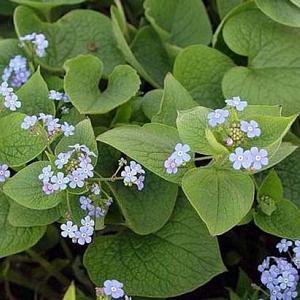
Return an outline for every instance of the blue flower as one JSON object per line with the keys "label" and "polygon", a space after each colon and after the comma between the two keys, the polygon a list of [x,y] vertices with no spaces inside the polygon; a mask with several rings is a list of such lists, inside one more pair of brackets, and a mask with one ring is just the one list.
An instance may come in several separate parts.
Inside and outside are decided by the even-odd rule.
{"label": "blue flower", "polygon": [[123,288],[123,283],[120,282],[116,280],[107,280],[104,282],[104,286],[103,290],[105,295],[107,296],[111,296],[116,299],[123,297],[125,294]]}
{"label": "blue flower", "polygon": [[37,123],[38,119],[36,116],[26,116],[21,124],[21,128],[26,130],[32,127]]}
{"label": "blue flower", "polygon": [[136,171],[131,169],[130,166],[125,166],[124,170],[121,173],[121,177],[123,177],[123,181],[125,186],[130,186],[134,183],[135,183],[137,179],[136,174],[137,176],[137,172]]}
{"label": "blue flower", "polygon": [[298,241],[295,241],[295,247],[293,248],[293,252],[294,252],[296,257],[299,258],[300,258],[300,240],[296,240]]}
{"label": "blue flower", "polygon": [[4,106],[7,108],[12,111],[16,111],[16,109],[21,107],[21,103],[17,95],[13,93],[8,94],[10,95],[5,96],[4,101]]}
{"label": "blue flower", "polygon": [[260,169],[264,166],[267,166],[269,162],[267,150],[263,149],[260,149],[260,151],[257,147],[253,147],[250,149],[251,157],[252,155],[253,164],[252,168],[255,170],[259,170]]}
{"label": "blue flower", "polygon": [[43,182],[43,186],[42,188],[43,192],[47,195],[49,195],[53,193],[54,193],[55,190],[54,189],[53,184],[47,181],[45,181]]}
{"label": "blue flower", "polygon": [[251,122],[243,121],[241,121],[240,124],[240,128],[243,132],[247,133],[247,137],[251,138],[258,137],[261,135],[261,130],[257,122],[253,120],[249,121]]}
{"label": "blue flower", "polygon": [[276,245],[276,249],[277,247],[280,253],[285,252],[287,252],[290,246],[291,247],[293,245],[292,241],[289,241],[285,239],[283,239]]}
{"label": "blue flower", "polygon": [[23,47],[24,42],[31,42],[34,46],[36,55],[39,57],[44,57],[46,54],[46,48],[48,48],[49,44],[44,34],[40,33],[41,34],[34,33],[33,33],[20,37],[20,41],[23,43],[21,44]]}
{"label": "blue flower", "polygon": [[208,114],[208,122],[211,127],[216,127],[216,126],[224,123],[226,119],[229,115],[229,111],[225,109],[217,109]]}
{"label": "blue flower", "polygon": [[67,176],[66,178],[62,172],[58,172],[57,175],[52,176],[51,179],[51,183],[53,183],[53,188],[55,191],[60,190],[65,190],[67,188],[67,184],[68,184],[70,179]]}
{"label": "blue flower", "polygon": [[86,210],[88,209],[88,207],[92,202],[93,201],[89,198],[84,196],[80,196],[79,200],[81,205],[81,209]]}
{"label": "blue flower", "polygon": [[82,173],[80,169],[76,169],[78,170],[73,170],[71,174],[68,175],[69,181],[69,185],[72,189],[76,189],[74,188],[78,187],[80,188],[84,186],[84,181],[85,177],[83,173]]}
{"label": "blue flower", "polygon": [[144,184],[145,176],[141,175],[137,178],[137,179],[135,183],[136,184],[139,191],[143,190],[144,186]]}
{"label": "blue flower", "polygon": [[231,99],[225,100],[226,104],[229,106],[235,107],[237,111],[243,111],[247,105],[247,101],[243,101],[239,98],[241,97],[234,97]]}
{"label": "blue flower", "polygon": [[251,154],[249,150],[244,151],[243,148],[239,147],[235,149],[235,153],[231,153],[229,157],[229,159],[232,163],[233,161],[233,168],[236,170],[240,170],[242,167],[246,169],[250,168],[251,165],[253,161]]}
{"label": "blue flower", "polygon": [[87,243],[91,243],[91,237],[93,234],[94,230],[92,226],[81,226],[78,231],[75,232],[75,237],[78,244],[83,245]]}
{"label": "blue flower", "polygon": [[19,87],[23,85],[28,79],[30,77],[31,73],[30,69],[27,68],[27,59],[24,57],[20,55],[16,55],[16,56],[12,58],[9,62],[8,66],[4,69],[2,77],[2,80],[7,82],[9,81],[12,86],[15,87]]}
{"label": "blue flower", "polygon": [[75,234],[77,231],[78,230],[77,225],[73,225],[73,222],[71,221],[67,221],[66,224],[62,224],[60,227],[62,231],[61,230],[61,235],[66,238],[66,237],[73,238],[75,237]]}
{"label": "blue flower", "polygon": [[45,183],[45,182],[49,182],[50,178],[53,176],[53,172],[51,166],[52,165],[48,165],[48,166],[43,168],[42,171],[42,172],[38,177],[39,179]]}
{"label": "blue flower", "polygon": [[81,223],[83,226],[92,227],[96,224],[95,223],[94,220],[89,217],[91,216],[86,216],[85,218],[81,219]]}
{"label": "blue flower", "polygon": [[92,164],[88,163],[82,161],[81,163],[80,161],[79,167],[80,165],[80,170],[84,176],[84,178],[93,177],[94,173],[93,172],[94,168]]}
{"label": "blue flower", "polygon": [[171,155],[171,157],[175,162],[177,166],[180,166],[191,160],[191,156],[187,153],[191,150],[189,145],[179,143],[175,145],[175,150]]}
{"label": "blue flower", "polygon": [[67,122],[63,122],[65,123],[61,125],[61,129],[65,137],[66,135],[66,137],[74,135],[75,128],[74,126],[67,123]]}
{"label": "blue flower", "polygon": [[100,186],[96,183],[94,183],[91,188],[90,191],[95,195],[100,195],[101,191],[101,190]]}
{"label": "blue flower", "polygon": [[62,169],[64,166],[65,165],[68,163],[71,156],[72,155],[68,152],[64,153],[59,153],[57,157],[58,159],[55,160],[55,164],[58,169]]}
{"label": "blue flower", "polygon": [[175,164],[175,160],[171,157],[169,157],[164,163],[164,165],[165,169],[168,174],[176,174],[178,172],[178,168],[176,162]]}
{"label": "blue flower", "polygon": [[1,165],[0,166],[0,182],[5,182],[7,179],[8,178],[10,177],[10,171],[8,169],[8,165],[4,164],[3,164]]}

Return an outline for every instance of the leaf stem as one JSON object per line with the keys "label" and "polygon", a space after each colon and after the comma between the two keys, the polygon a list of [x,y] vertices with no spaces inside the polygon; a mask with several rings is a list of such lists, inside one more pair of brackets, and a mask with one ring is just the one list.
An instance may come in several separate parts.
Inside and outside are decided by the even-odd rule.
{"label": "leaf stem", "polygon": [[37,262],[48,272],[59,281],[62,285],[67,286],[70,284],[69,279],[55,269],[50,263],[37,253],[34,251],[30,249],[29,249],[25,251]]}

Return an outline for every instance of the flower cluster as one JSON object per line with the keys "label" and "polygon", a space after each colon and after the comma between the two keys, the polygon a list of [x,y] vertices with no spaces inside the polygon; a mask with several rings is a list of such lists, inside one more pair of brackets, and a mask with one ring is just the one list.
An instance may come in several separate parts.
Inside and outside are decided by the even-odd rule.
{"label": "flower cluster", "polygon": [[292,258],[292,262],[290,262],[284,257],[266,257],[262,263],[258,268],[259,272],[261,272],[261,281],[264,286],[269,290],[271,300],[281,299],[290,300],[294,299],[298,296],[297,287],[299,280],[299,275],[297,269],[300,269],[300,241],[295,241],[295,243],[286,239],[282,239],[276,246],[280,253],[287,253],[291,247],[293,254]]}
{"label": "flower cluster", "polygon": [[27,67],[27,59],[24,57],[20,55],[16,55],[16,56],[12,58],[9,62],[8,66],[5,68],[2,76],[2,80],[5,82],[9,82],[11,86],[15,87],[19,87],[21,86],[27,81],[31,74],[31,72]]}
{"label": "flower cluster", "polygon": [[164,163],[164,165],[165,169],[168,174],[176,174],[178,171],[178,167],[183,166],[188,162],[191,160],[191,156],[187,153],[190,151],[190,146],[186,144],[177,143],[175,146],[174,152],[172,153]]}
{"label": "flower cluster", "polygon": [[253,147],[249,150],[244,151],[243,148],[239,147],[235,149],[235,152],[230,154],[229,159],[233,164],[233,168],[237,170],[241,169],[241,168],[258,170],[262,168],[264,166],[268,165],[268,152],[264,149],[258,149],[257,147]]}
{"label": "flower cluster", "polygon": [[81,245],[84,245],[92,242],[92,236],[94,232],[94,228],[95,224],[94,220],[89,217],[91,216],[86,216],[85,218],[81,219],[81,225],[78,229],[78,226],[71,221],[70,220],[66,222],[67,223],[61,225],[61,234],[64,238],[68,237],[71,238],[73,243],[77,243]]}
{"label": "flower cluster", "polygon": [[62,124],[58,123],[59,119],[51,115],[47,115],[43,113],[41,113],[37,116],[26,116],[23,121],[21,125],[21,128],[26,130],[30,129],[35,126],[35,124],[39,121],[41,121],[48,134],[48,138],[54,137],[53,136],[57,133],[61,132],[67,137],[73,135],[74,135],[75,127],[65,122]]}
{"label": "flower cluster", "polygon": [[65,103],[66,103],[70,102],[69,97],[65,94],[64,93],[53,90],[50,90],[48,96],[50,100],[61,101]]}
{"label": "flower cluster", "polygon": [[127,161],[125,159],[121,159],[119,162],[119,166],[125,166],[121,173],[121,176],[123,180],[123,182],[125,186],[129,186],[136,185],[138,190],[140,191],[144,188],[145,172],[141,165],[137,163],[134,161],[130,161],[129,165],[127,165]]}
{"label": "flower cluster", "polygon": [[0,164],[0,183],[2,183],[6,181],[8,177],[9,178],[10,176],[10,171],[8,169],[8,165],[4,164]]}
{"label": "flower cluster", "polygon": [[2,82],[2,83],[0,86],[0,95],[4,97],[4,106],[7,108],[12,111],[16,111],[16,109],[21,107],[21,102],[20,102],[18,97],[14,92],[13,88],[9,86],[7,82]]}
{"label": "flower cluster", "polygon": [[46,55],[46,51],[44,51],[48,48],[49,44],[49,43],[44,34],[40,33],[32,33],[27,35],[26,35],[19,38],[21,42],[21,46],[25,45],[24,44],[24,42],[29,42],[33,45],[35,52],[38,57],[43,57]]}
{"label": "flower cluster", "polygon": [[58,154],[57,158],[55,161],[55,166],[59,170],[55,175],[50,164],[43,168],[41,173],[38,178],[44,183],[42,189],[45,194],[49,195],[55,192],[55,191],[64,190],[68,187],[72,189],[78,188],[82,188],[84,186],[86,179],[93,177],[94,173],[93,172],[94,167],[91,163],[91,156],[97,156],[89,150],[87,146],[77,144],[73,146],[70,146],[71,150],[67,152]]}
{"label": "flower cluster", "polygon": [[101,198],[101,189],[97,183],[95,183],[91,186],[90,190],[90,194],[86,196],[80,196],[79,200],[81,209],[88,212],[88,215],[97,218],[104,217],[113,200],[112,199],[111,197],[104,199]]}
{"label": "flower cluster", "polygon": [[96,293],[97,299],[109,299],[113,298],[114,299],[118,299],[124,297],[125,300],[131,300],[131,297],[127,296],[124,291],[123,287],[124,287],[123,283],[122,283],[117,280],[113,279],[111,280],[106,280],[103,285],[104,285],[103,288],[96,287]]}
{"label": "flower cluster", "polygon": [[253,147],[245,151],[240,145],[244,143],[246,138],[252,139],[261,136],[261,130],[258,123],[254,120],[237,120],[237,113],[243,111],[247,106],[247,102],[240,99],[240,97],[234,97],[225,101],[228,107],[236,110],[230,118],[231,114],[229,109],[217,109],[208,114],[208,124],[213,128],[223,124],[229,119],[234,119],[232,123],[225,126],[227,130],[227,136],[224,142],[226,147],[235,147],[234,152],[230,154],[229,159],[232,163],[234,169],[239,170],[242,168],[246,169],[259,170],[264,166],[268,165],[269,162],[267,150]]}

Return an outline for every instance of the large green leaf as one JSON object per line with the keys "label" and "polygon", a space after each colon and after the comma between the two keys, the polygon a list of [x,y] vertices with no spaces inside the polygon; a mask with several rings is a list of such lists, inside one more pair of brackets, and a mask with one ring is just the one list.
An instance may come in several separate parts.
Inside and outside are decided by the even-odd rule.
{"label": "large green leaf", "polygon": [[136,126],[127,126],[115,128],[104,133],[97,137],[98,140],[112,146],[137,161],[148,169],[166,180],[177,183],[179,182],[186,171],[188,167],[186,166],[179,169],[178,173],[170,175],[166,173],[164,166],[164,162],[172,153],[176,144],[181,142],[180,141],[177,130],[175,128],[161,124],[152,123],[146,124],[142,127]]}
{"label": "large green leaf", "polygon": [[0,257],[11,255],[22,251],[27,249],[31,247],[38,242],[40,238],[45,234],[46,227],[30,227],[26,228],[22,227],[15,227],[9,224],[7,217],[9,212],[9,202],[6,196],[2,193],[0,193],[0,223],[1,227],[0,238]]}
{"label": "large green leaf", "polygon": [[300,211],[295,204],[288,200],[282,200],[277,202],[276,203],[276,210],[269,216],[261,211],[256,212],[254,215],[254,219],[255,223],[259,228],[268,233],[281,237],[291,239],[300,239]]}
{"label": "large green leaf", "polygon": [[177,185],[164,180],[147,170],[146,170],[144,190],[139,191],[134,187],[129,188],[124,186],[123,182],[119,182],[115,184],[111,184],[111,189],[118,203],[127,223],[128,227],[138,234],[149,234],[158,230],[167,222],[171,215],[175,204],[177,193]]}
{"label": "large green leaf", "polygon": [[164,92],[161,100],[161,104],[160,109],[156,115],[152,118],[152,122],[161,123],[172,126],[176,126],[177,111],[191,108],[197,106],[197,103],[193,100],[191,96],[181,84],[169,73],[166,77],[164,83]]}
{"label": "large green leaf", "polygon": [[40,113],[55,115],[55,106],[53,101],[49,99],[48,94],[48,87],[40,73],[40,69],[38,69],[32,76],[17,92],[17,94],[20,99],[22,103],[22,106],[19,111],[24,113],[28,115],[37,115]]}
{"label": "large green leaf", "polygon": [[184,47],[195,44],[209,44],[212,36],[212,31],[208,15],[202,1],[196,0],[190,0],[188,5],[185,0],[163,0],[165,1],[157,0],[146,0],[144,3],[145,15],[153,27],[161,37],[163,40],[180,47]]}
{"label": "large green leaf", "polygon": [[120,27],[116,11],[116,7],[112,7],[111,12],[113,30],[118,46],[122,52],[127,62],[132,65],[143,78],[155,87],[161,87],[163,83],[163,79],[165,75],[171,68],[168,55],[161,42],[157,34],[148,26],[141,28],[136,35],[131,47],[128,44]]}
{"label": "large green leaf", "polygon": [[212,235],[219,235],[229,230],[241,221],[244,216],[250,211],[254,198],[254,186],[251,177],[245,173],[228,170],[224,170],[211,168],[197,168],[191,170],[185,174],[182,184],[183,189],[189,200],[199,215],[206,224],[209,230]]}
{"label": "large green leaf", "polygon": [[299,100],[300,90],[300,54],[299,29],[288,27],[277,23],[271,20],[254,7],[237,12],[226,21],[223,31],[223,35],[226,43],[233,51],[241,55],[248,57],[248,67],[237,67],[233,68],[225,74],[222,85],[224,94],[227,98],[238,95],[245,99],[252,104],[267,104],[272,105],[279,104],[283,106],[283,113],[294,113],[300,111],[300,102]]}
{"label": "large green leaf", "polygon": [[182,51],[177,57],[174,64],[174,76],[188,91],[196,102],[203,106],[215,108],[223,105],[223,96],[221,86],[221,82],[226,71],[232,68],[234,64],[231,59],[217,50],[201,45],[196,45],[188,47]]}
{"label": "large green leaf", "polygon": [[210,129],[208,127],[208,121],[207,116],[210,110],[205,107],[200,106],[187,110],[179,112],[176,122],[179,134],[183,142],[188,144],[194,152],[205,154],[225,154],[229,152],[222,144],[218,143]]}
{"label": "large green leaf", "polygon": [[40,154],[45,148],[48,142],[46,133],[41,126],[36,126],[34,131],[27,130],[21,129],[21,123],[23,122],[25,115],[20,113],[16,113],[0,118],[0,162],[5,163],[11,166],[20,166],[30,161]]}
{"label": "large green leaf", "polygon": [[292,200],[300,209],[300,180],[299,182],[300,174],[300,149],[297,149],[292,155],[287,158],[282,162],[276,166],[276,170],[278,174],[282,181],[284,193],[285,198]]}
{"label": "large green leaf", "polygon": [[140,82],[139,78],[135,70],[131,67],[127,65],[120,65],[115,68],[109,76],[107,89],[101,93],[98,86],[102,75],[103,65],[101,61],[96,57],[89,55],[79,56],[66,62],[64,66],[66,70],[65,82],[64,84],[66,92],[70,98],[72,103],[78,110],[81,114],[104,114],[125,103],[135,96],[139,88]]}
{"label": "large green leaf", "polygon": [[[86,119],[76,124],[75,129],[74,135],[67,137],[63,137],[57,145],[55,149],[55,154],[57,155],[60,153],[69,151],[71,146],[78,144],[84,145],[88,147],[90,151],[93,151],[97,156],[98,154],[97,143],[95,137],[92,125],[90,119]],[[93,157],[91,157],[92,161],[96,162],[97,158]]]}
{"label": "large green leaf", "polygon": [[289,0],[255,0],[256,3],[259,8],[268,16],[275,21],[289,26],[300,27],[300,7],[293,3]]}
{"label": "large green leaf", "polygon": [[16,3],[29,6],[33,8],[42,9],[50,9],[54,7],[66,5],[72,5],[81,3],[85,1],[87,0],[84,0],[41,0],[10,0]]}
{"label": "large green leaf", "polygon": [[40,210],[49,209],[57,206],[60,202],[64,200],[66,196],[64,192],[56,192],[50,195],[46,195],[42,190],[43,183],[37,178],[41,172],[42,168],[48,166],[50,162],[44,161],[39,161],[32,164],[24,168],[6,182],[3,188],[5,194],[11,198],[19,204],[25,207],[32,209]]}
{"label": "large green leaf", "polygon": [[74,57],[80,54],[93,54],[104,61],[104,74],[109,75],[115,66],[124,63],[124,59],[115,42],[112,31],[111,22],[108,17],[98,12],[91,10],[73,10],[65,15],[55,23],[48,23],[41,20],[31,9],[24,6],[19,6],[15,11],[14,19],[16,30],[19,37],[34,32],[43,32],[49,42],[49,46],[46,51],[46,56],[40,60],[36,58],[41,65],[48,69],[56,71],[62,71],[63,64],[66,60]]}
{"label": "large green leaf", "polygon": [[223,19],[231,10],[237,6],[242,3],[243,0],[216,0],[217,7],[220,18]]}
{"label": "large green leaf", "polygon": [[163,94],[163,90],[161,89],[153,89],[155,90],[151,90],[148,92],[143,96],[142,105],[142,109],[144,113],[148,118],[150,120],[159,112],[161,104],[161,102]]}
{"label": "large green leaf", "polygon": [[84,263],[93,282],[97,285],[101,285],[106,278],[114,278],[124,283],[126,293],[134,296],[163,297],[170,297],[188,292],[207,282],[213,277],[225,270],[219,252],[217,240],[209,235],[205,226],[198,217],[185,198],[181,196],[178,200],[174,213],[168,223],[159,231],[150,235],[141,237],[128,231],[112,236],[104,236],[96,238],[85,253]]}
{"label": "large green leaf", "polygon": [[11,225],[21,227],[25,227],[42,226],[50,224],[58,220],[61,215],[61,210],[59,205],[53,208],[42,210],[30,209],[21,205],[16,202],[11,200],[10,205],[8,216],[8,220]]}

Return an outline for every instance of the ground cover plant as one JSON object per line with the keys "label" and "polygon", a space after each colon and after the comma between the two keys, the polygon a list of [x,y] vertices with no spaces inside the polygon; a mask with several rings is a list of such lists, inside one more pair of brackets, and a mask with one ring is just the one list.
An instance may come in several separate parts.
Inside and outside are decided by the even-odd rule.
{"label": "ground cover plant", "polygon": [[300,259],[300,129],[298,116],[300,109],[300,0],[217,0],[211,1],[189,0],[1,0],[0,6],[0,299],[63,299],[68,300],[99,299],[190,299],[219,300],[298,299]]}

